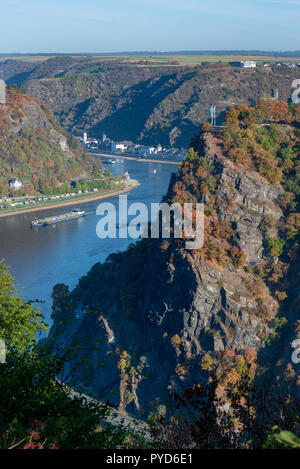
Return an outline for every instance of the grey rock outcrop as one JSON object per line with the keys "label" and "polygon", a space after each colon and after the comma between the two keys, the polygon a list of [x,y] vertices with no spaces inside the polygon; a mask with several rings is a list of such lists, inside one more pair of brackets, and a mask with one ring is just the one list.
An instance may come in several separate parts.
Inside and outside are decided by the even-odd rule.
{"label": "grey rock outcrop", "polygon": [[[68,304],[72,304],[71,312],[54,311],[54,324],[49,337],[62,333],[55,343],[66,345],[77,343],[83,347],[91,365],[89,369],[75,360],[70,366],[76,368],[76,374],[86,386],[87,391],[116,405],[120,405],[120,391],[126,375],[128,390],[127,401],[121,405],[134,413],[138,410],[147,414],[156,399],[167,400],[173,392],[208,378],[201,368],[201,359],[207,353],[216,358],[227,349],[237,353],[250,349],[257,350],[264,346],[264,339],[272,330],[272,320],[277,313],[278,304],[263,281],[248,271],[230,264],[220,265],[205,258],[204,253],[187,251],[173,239],[165,249],[160,240],[144,240],[136,247],[131,247],[127,252],[114,255],[103,265],[98,264],[81,280],[77,289],[71,294]],[[236,246],[245,252],[246,266],[258,266],[265,257],[261,225],[267,213],[274,221],[273,231],[276,236],[276,222],[283,216],[276,202],[282,191],[280,185],[271,185],[257,173],[236,167],[225,158],[212,137],[207,136],[202,151],[215,169],[217,184],[217,220],[228,221],[233,228]],[[79,303],[96,313],[81,316],[79,320],[74,317]],[[177,176],[172,182],[167,198],[172,198],[172,185],[182,176]],[[139,367],[143,361],[143,372],[139,375]],[[128,356],[121,362],[124,350]],[[267,305],[267,314],[262,308],[262,304]],[[103,344],[96,349],[98,341]],[[86,372],[89,379],[83,379]]]}

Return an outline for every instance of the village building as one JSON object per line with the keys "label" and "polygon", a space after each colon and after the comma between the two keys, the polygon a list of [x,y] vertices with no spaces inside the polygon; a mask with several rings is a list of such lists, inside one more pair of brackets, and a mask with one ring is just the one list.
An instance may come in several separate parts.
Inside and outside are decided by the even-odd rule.
{"label": "village building", "polygon": [[124,143],[121,143],[111,142],[111,150],[112,152],[117,151],[123,152],[124,151],[128,148],[127,147]]}
{"label": "village building", "polygon": [[22,181],[21,180],[17,178],[14,178],[9,181],[9,186],[11,190],[15,190],[16,191],[20,190],[23,185]]}
{"label": "village building", "polygon": [[256,64],[257,65],[255,61],[241,61],[240,64],[242,68],[256,68]]}

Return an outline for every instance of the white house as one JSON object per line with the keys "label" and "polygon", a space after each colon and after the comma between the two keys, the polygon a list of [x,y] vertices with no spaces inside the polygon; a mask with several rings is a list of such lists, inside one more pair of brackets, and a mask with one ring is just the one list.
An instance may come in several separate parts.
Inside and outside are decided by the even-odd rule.
{"label": "white house", "polygon": [[242,68],[256,68],[256,62],[254,61],[241,61],[240,65],[241,65]]}
{"label": "white house", "polygon": [[146,146],[142,146],[138,148],[138,154],[141,156],[148,156],[154,154],[156,149],[153,147]]}
{"label": "white house", "polygon": [[10,189],[15,190],[19,190],[23,185],[21,181],[17,178],[14,178],[9,181],[9,185]]}
{"label": "white house", "polygon": [[87,132],[84,132],[83,134],[83,138],[80,138],[80,141],[83,142],[84,145],[91,148],[94,148],[98,146],[98,140],[94,138],[88,138],[88,136]]}
{"label": "white house", "polygon": [[127,148],[127,146],[123,143],[119,143],[111,142],[111,151],[118,151],[122,152],[126,150]]}

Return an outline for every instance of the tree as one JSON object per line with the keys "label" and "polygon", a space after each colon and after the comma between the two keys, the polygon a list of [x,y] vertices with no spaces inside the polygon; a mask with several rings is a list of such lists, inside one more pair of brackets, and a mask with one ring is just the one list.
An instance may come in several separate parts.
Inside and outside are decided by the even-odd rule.
{"label": "tree", "polygon": [[214,372],[210,375],[208,384],[204,385],[197,384],[185,390],[180,395],[175,393],[174,397],[177,404],[177,411],[168,419],[163,415],[152,416],[150,423],[151,431],[156,447],[172,449],[191,447],[195,449],[234,449],[243,448],[247,449],[280,448],[284,447],[299,448],[300,441],[295,434],[299,428],[299,401],[296,397],[292,384],[280,385],[275,381],[266,380],[259,386],[253,383],[251,369],[256,358],[252,353],[247,357],[245,352],[245,361],[237,356],[236,368],[227,373],[227,384],[222,383],[222,373]]}
{"label": "tree", "polygon": [[237,246],[233,246],[230,250],[229,252],[232,260],[233,265],[238,268],[239,268],[245,265],[246,261],[246,253],[238,248]]}
{"label": "tree", "polygon": [[231,148],[228,153],[228,155],[230,159],[238,164],[243,164],[247,166],[249,163],[251,159],[250,153],[241,148]]}
{"label": "tree", "polygon": [[201,132],[203,133],[211,131],[212,127],[210,123],[208,122],[204,122],[202,125]]}
{"label": "tree", "polygon": [[[7,352],[7,358],[5,363],[0,364],[0,448],[24,448],[41,449],[68,448],[72,449],[81,448],[113,448],[125,446],[125,438],[132,433],[119,425],[108,424],[106,421],[111,412],[107,406],[93,401],[89,401],[81,394],[79,389],[77,394],[71,396],[69,388],[61,381],[56,378],[62,375],[64,363],[74,357],[75,349],[67,350],[58,350],[50,355],[48,343],[37,343],[36,334],[46,329],[46,325],[39,310],[33,306],[30,302],[26,303],[15,289],[12,276],[8,272],[7,267],[2,263],[0,267],[0,338],[5,341]],[[106,424],[99,432],[99,426],[102,422]]]}
{"label": "tree", "polygon": [[289,108],[288,103],[281,101],[276,100],[272,102],[271,109],[271,120],[278,121],[282,121],[289,122],[292,120],[292,116],[289,112]]}
{"label": "tree", "polygon": [[285,243],[283,240],[281,240],[274,238],[269,237],[269,238],[266,239],[266,246],[268,249],[272,257],[280,257],[282,254],[284,249]]}
{"label": "tree", "polygon": [[8,350],[12,350],[23,351],[34,342],[37,332],[47,330],[47,326],[39,309],[34,308],[30,302],[25,302],[15,288],[13,282],[13,278],[9,273],[6,265],[2,262],[0,265],[0,339],[4,340]]}

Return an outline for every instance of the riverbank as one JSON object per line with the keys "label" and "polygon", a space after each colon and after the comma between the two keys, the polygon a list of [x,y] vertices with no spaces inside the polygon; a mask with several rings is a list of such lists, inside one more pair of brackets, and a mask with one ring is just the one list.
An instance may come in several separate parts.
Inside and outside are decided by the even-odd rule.
{"label": "riverbank", "polygon": [[137,180],[129,179],[126,183],[126,187],[117,191],[108,192],[100,194],[96,194],[94,193],[89,196],[85,195],[81,196],[76,196],[77,199],[52,202],[48,203],[50,204],[45,203],[42,205],[37,205],[33,207],[20,208],[16,210],[10,210],[6,212],[0,213],[0,218],[21,214],[26,213],[45,210],[67,206],[70,206],[80,204],[87,203],[94,200],[99,200],[120,195],[126,193],[141,185]]}
{"label": "riverbank", "polygon": [[178,161],[163,160],[151,158],[153,159],[146,158],[148,159],[131,156],[126,155],[125,157],[122,153],[116,154],[110,154],[100,153],[90,152],[90,154],[94,156],[98,156],[112,159],[110,158],[114,157],[114,158],[130,160],[141,162],[158,163],[166,164],[170,164],[178,166],[178,165],[181,161]]}
{"label": "riverbank", "polygon": [[[11,266],[11,273],[16,279],[16,283],[26,300],[38,299],[42,301],[39,306],[48,324],[52,324],[52,300],[51,296],[54,284],[63,283],[69,286],[71,291],[77,284],[79,278],[87,274],[94,264],[98,262],[103,263],[110,254],[125,251],[134,240],[125,238],[111,238],[99,239],[96,233],[96,228],[99,218],[96,213],[97,204],[114,202],[118,221],[119,217],[119,210],[118,195],[114,198],[108,198],[101,200],[91,200],[87,203],[81,205],[79,200],[71,207],[57,207],[47,211],[31,213],[19,213],[19,215],[0,218],[1,241],[0,250],[0,258],[6,260],[6,264]],[[128,172],[133,180],[137,180],[140,185],[127,193],[128,205],[134,202],[142,202],[150,208],[150,203],[160,203],[169,185],[171,175],[174,171],[175,166],[161,165],[154,175],[149,164],[124,160],[124,164],[106,165],[116,177],[121,172]],[[81,208],[87,212],[87,216],[77,220],[48,226],[44,229],[32,230],[30,226],[33,217],[42,218],[70,211],[73,208]],[[115,190],[122,189],[117,185]]]}

